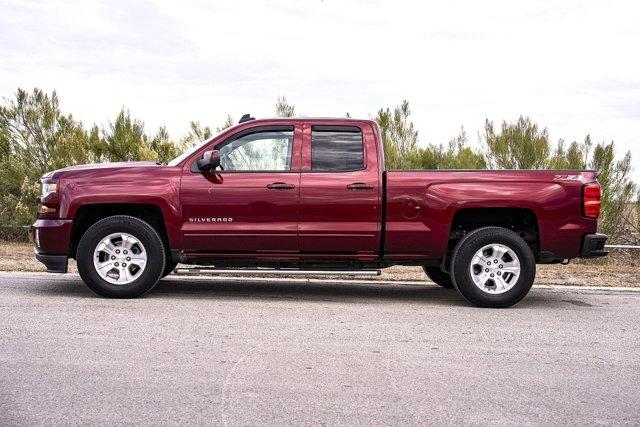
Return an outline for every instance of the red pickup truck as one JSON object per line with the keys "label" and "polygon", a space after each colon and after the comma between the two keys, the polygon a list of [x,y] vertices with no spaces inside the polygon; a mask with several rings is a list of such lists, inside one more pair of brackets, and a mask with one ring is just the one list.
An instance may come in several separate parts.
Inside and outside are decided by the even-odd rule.
{"label": "red pickup truck", "polygon": [[398,265],[422,266],[429,278],[441,286],[457,289],[469,302],[486,307],[508,307],[523,299],[534,282],[536,263],[568,262],[571,258],[604,256],[605,235],[597,233],[597,221],[600,211],[600,188],[594,171],[505,170],[497,171],[385,171],[379,127],[371,120],[294,118],[257,120],[244,116],[240,123],[165,164],[138,162],[74,166],[45,174],[41,179],[42,189],[36,221],[30,230],[36,256],[51,272],[66,273],[68,258],[75,258],[83,281],[97,294],[108,297],[135,297],[144,294],[179,264],[212,265],[217,269],[267,269],[288,273],[358,272]]}

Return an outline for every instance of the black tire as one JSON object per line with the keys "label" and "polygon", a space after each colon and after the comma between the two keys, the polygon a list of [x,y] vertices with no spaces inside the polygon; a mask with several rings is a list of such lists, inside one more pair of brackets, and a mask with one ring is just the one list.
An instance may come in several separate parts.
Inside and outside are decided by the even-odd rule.
{"label": "black tire", "polygon": [[[451,268],[454,287],[470,302],[481,307],[504,308],[514,305],[527,295],[534,281],[536,268],[534,255],[531,249],[524,240],[513,231],[500,227],[484,227],[471,232],[461,239],[454,250],[452,257],[452,264]],[[518,258],[520,265],[520,271],[517,279],[510,289],[502,293],[493,293],[481,289],[474,282],[472,275],[472,260],[477,251],[489,244],[501,244],[512,250]]]}
{"label": "black tire", "polygon": [[165,262],[165,267],[163,272],[161,276],[161,278],[163,278],[170,274],[171,274],[178,264],[178,263],[174,261],[171,259],[166,259]]}
{"label": "black tire", "polygon": [[[111,298],[132,298],[140,296],[152,289],[159,280],[165,269],[165,251],[162,240],[156,230],[147,223],[135,217],[120,215],[106,218],[99,221],[90,227],[83,235],[78,246],[77,255],[77,264],[80,275],[85,284],[98,295]],[[101,240],[113,233],[128,233],[140,241],[146,250],[147,261],[143,270],[135,280],[127,284],[111,284],[99,275],[94,264],[94,251]]]}
{"label": "black tire", "polygon": [[454,285],[450,275],[444,272],[438,267],[431,267],[423,266],[423,269],[430,280],[442,287],[449,289],[453,289]]}

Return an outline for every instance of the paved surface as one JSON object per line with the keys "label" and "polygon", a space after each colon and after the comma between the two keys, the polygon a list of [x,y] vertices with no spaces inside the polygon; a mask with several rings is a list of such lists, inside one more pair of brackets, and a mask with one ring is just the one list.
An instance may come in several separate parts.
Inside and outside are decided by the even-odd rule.
{"label": "paved surface", "polygon": [[503,311],[469,307],[456,293],[433,286],[252,281],[225,279],[170,278],[141,300],[111,300],[94,297],[74,275],[0,273],[0,424],[59,424],[123,422],[137,424],[399,424],[436,423],[547,424],[640,423],[640,292],[537,288],[517,307]]}

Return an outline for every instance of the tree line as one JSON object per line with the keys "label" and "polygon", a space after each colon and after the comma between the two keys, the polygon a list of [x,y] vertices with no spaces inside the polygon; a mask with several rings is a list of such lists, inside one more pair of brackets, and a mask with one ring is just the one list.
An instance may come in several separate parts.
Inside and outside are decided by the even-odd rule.
{"label": "tree line", "polygon": [[[164,125],[149,134],[142,120],[134,118],[124,106],[113,120],[102,126],[85,127],[83,123],[61,110],[56,92],[49,94],[37,88],[29,92],[19,88],[12,98],[5,98],[0,106],[0,220],[4,226],[21,226],[33,222],[39,188],[38,180],[45,172],[75,164],[115,161],[149,160],[159,162],[169,161],[193,145],[204,140],[236,123],[230,115],[215,129],[196,121],[190,122],[188,132],[179,139],[172,138]],[[527,117],[521,117],[515,122],[502,122],[499,126],[487,119],[477,147],[472,147],[463,128],[445,144],[419,144],[419,134],[412,121],[409,103],[405,100],[396,107],[379,109],[373,118],[380,127],[387,169],[596,169],[603,188],[603,211],[599,228],[619,241],[638,240],[640,206],[637,185],[630,180],[631,156],[629,151],[617,160],[614,142],[593,142],[588,134],[583,141],[551,143],[547,131]],[[279,117],[295,117],[296,107],[282,96],[275,103],[275,115]]]}

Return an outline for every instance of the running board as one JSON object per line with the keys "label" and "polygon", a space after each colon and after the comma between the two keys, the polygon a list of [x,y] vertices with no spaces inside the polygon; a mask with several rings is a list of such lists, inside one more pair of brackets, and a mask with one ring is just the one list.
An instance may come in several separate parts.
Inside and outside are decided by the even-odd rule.
{"label": "running board", "polygon": [[174,271],[175,274],[209,274],[213,275],[220,274],[257,275],[312,275],[335,276],[343,275],[356,276],[380,276],[381,270],[309,270],[287,269],[217,269],[195,268],[176,268]]}

